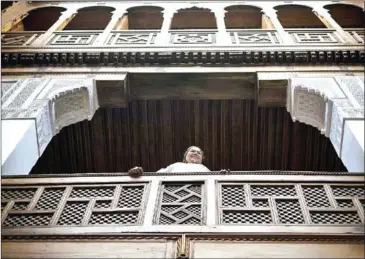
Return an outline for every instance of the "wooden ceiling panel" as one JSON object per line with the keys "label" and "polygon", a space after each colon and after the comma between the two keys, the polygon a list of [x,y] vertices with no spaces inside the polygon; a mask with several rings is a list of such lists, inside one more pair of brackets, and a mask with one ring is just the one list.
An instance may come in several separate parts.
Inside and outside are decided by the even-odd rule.
{"label": "wooden ceiling panel", "polygon": [[124,172],[135,166],[141,166],[147,171],[154,171],[178,161],[182,161],[182,156],[186,148],[192,145],[199,145],[205,152],[205,165],[212,170],[219,170],[223,168],[229,168],[233,170],[302,170],[325,171],[347,171],[338,157],[329,139],[322,135],[317,129],[299,122],[292,122],[290,115],[285,108],[259,108],[254,100],[143,100],[131,102],[127,108],[100,108],[91,121],[84,121],[67,127],[54,137],[33,169],[31,173],[69,173],[102,172]]}
{"label": "wooden ceiling panel", "polygon": [[171,73],[161,74],[151,73],[137,74],[129,74],[129,82],[131,86],[130,95],[131,100],[162,99],[188,100],[207,99],[254,99],[257,79],[255,73],[244,73],[240,74],[230,73],[216,73],[212,74],[200,73]]}

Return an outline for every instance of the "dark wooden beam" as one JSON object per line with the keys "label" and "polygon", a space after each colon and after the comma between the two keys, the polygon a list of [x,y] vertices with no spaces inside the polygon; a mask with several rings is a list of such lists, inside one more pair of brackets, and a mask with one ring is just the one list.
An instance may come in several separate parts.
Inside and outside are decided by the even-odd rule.
{"label": "dark wooden beam", "polygon": [[255,73],[244,73],[240,74],[226,73],[211,74],[205,73],[176,73],[171,74],[130,74],[131,94],[131,99],[136,100],[158,99],[193,100],[205,99],[214,100],[241,99],[254,99],[255,92],[256,78]]}

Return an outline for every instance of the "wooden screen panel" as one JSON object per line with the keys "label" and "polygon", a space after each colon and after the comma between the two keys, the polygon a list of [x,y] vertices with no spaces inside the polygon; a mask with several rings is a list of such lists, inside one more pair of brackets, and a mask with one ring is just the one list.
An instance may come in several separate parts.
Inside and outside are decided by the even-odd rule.
{"label": "wooden screen panel", "polygon": [[203,225],[205,220],[204,217],[204,191],[202,183],[180,183],[171,182],[167,183],[162,183],[159,192],[159,198],[154,223],[162,225]]}
{"label": "wooden screen panel", "polygon": [[176,258],[176,246],[174,241],[166,240],[157,240],[153,241],[149,240],[110,241],[112,240],[98,241],[59,241],[32,241],[2,242],[2,258],[14,259],[17,258],[70,258],[148,258]]}
{"label": "wooden screen panel", "polygon": [[143,220],[144,207],[146,203],[147,187],[147,183],[140,183],[138,184],[101,184],[50,186],[34,186],[14,187],[10,186],[3,187],[1,191],[2,213],[2,228],[33,227],[74,226],[130,225],[141,225]]}
{"label": "wooden screen panel", "polygon": [[364,244],[359,243],[339,243],[317,242],[310,241],[304,242],[296,242],[292,241],[278,242],[267,241],[263,242],[257,241],[237,241],[233,242],[215,241],[203,241],[192,241],[191,243],[190,258],[364,258]]}
{"label": "wooden screen panel", "polygon": [[287,224],[296,225],[335,225],[339,226],[350,225],[360,225],[364,224],[364,191],[363,186],[350,184],[343,185],[335,184],[318,184],[274,183],[267,184],[259,183],[239,183],[221,183],[219,186],[219,223],[225,225],[250,225],[254,224],[275,225]]}

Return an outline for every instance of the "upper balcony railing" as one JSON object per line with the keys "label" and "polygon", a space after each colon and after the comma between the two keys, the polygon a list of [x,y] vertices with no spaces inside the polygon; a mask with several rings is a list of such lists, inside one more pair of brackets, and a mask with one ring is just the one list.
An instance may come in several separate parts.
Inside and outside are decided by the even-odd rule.
{"label": "upper balcony railing", "polygon": [[[114,30],[106,34],[102,31],[58,31],[53,33],[40,41],[36,40],[44,35],[44,31],[24,32],[13,32],[3,33],[1,38],[2,48],[25,47],[30,48],[35,47],[58,48],[75,46],[76,47],[115,47],[122,46],[127,47],[150,46],[204,46],[208,45],[213,46],[277,46],[284,45],[283,40],[278,32],[274,30],[248,29],[229,29],[226,33],[221,34],[215,30],[169,30],[168,35],[163,35],[157,30]],[[292,41],[291,45],[295,46],[302,45],[346,45],[345,41],[335,30],[327,29],[288,29],[284,31],[289,34]],[[350,34],[360,46],[364,43],[364,31],[361,29],[345,29]]]}

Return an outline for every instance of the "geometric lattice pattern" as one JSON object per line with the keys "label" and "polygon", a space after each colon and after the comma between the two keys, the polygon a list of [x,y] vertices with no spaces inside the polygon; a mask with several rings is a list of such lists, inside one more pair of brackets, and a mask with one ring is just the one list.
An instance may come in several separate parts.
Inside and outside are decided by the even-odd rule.
{"label": "geometric lattice pattern", "polygon": [[204,199],[202,188],[202,184],[185,184],[167,183],[163,183],[160,190],[159,199],[158,209],[156,214],[154,223],[164,225],[176,224],[197,225],[202,225],[203,221],[202,208],[202,202]]}
{"label": "geometric lattice pattern", "polygon": [[334,225],[341,224],[339,225],[346,224],[360,224],[362,223],[358,213],[356,211],[344,212],[346,211],[342,211],[338,212],[311,212],[310,214],[312,222],[316,224],[336,224]]}
{"label": "geometric lattice pattern", "polygon": [[[2,226],[4,227],[71,226],[114,225],[120,225],[141,224],[141,218],[146,198],[146,183],[139,183],[137,184],[130,184],[98,185],[99,184],[86,185],[40,186],[23,188],[7,187],[2,189],[2,217],[4,217]],[[187,211],[195,209],[193,208],[187,208]]]}
{"label": "geometric lattice pattern", "polygon": [[134,187],[128,187],[128,186],[122,188],[120,198],[119,198],[117,207],[120,208],[137,208],[141,206],[141,202],[143,197],[144,187],[142,186]]}
{"label": "geometric lattice pattern", "polygon": [[89,221],[89,224],[94,225],[114,225],[121,224],[125,225],[130,224],[136,224],[138,219],[138,211],[130,212],[128,211],[120,213],[121,212],[93,212]]}
{"label": "geometric lattice pattern", "polygon": [[72,202],[67,202],[63,210],[57,225],[71,225],[69,226],[76,225],[80,225],[82,222],[87,206],[88,203],[83,201],[82,202],[76,201],[70,201]]}
{"label": "geometric lattice pattern", "polygon": [[226,183],[219,183],[218,206],[220,210],[220,216],[219,220],[220,224],[268,224],[272,225],[283,224],[299,225],[304,224],[345,225],[360,224],[364,223],[363,215],[364,197],[363,187],[354,185],[332,185],[318,184],[314,185],[302,184],[291,184],[273,183],[267,184],[245,183],[238,184]]}
{"label": "geometric lattice pattern", "polygon": [[10,190],[6,189],[2,189],[1,192],[1,199],[3,200],[28,199],[32,199],[37,189],[35,188],[15,188],[17,189],[12,189]]}
{"label": "geometric lattice pattern", "polygon": [[365,194],[365,189],[362,187],[348,187],[332,186],[332,189],[331,187],[334,196],[364,196]]}
{"label": "geometric lattice pattern", "polygon": [[[34,33],[20,32],[21,33],[16,33],[2,34],[1,37],[1,45],[4,46],[27,46],[31,44],[31,43],[35,41],[39,35],[38,33]],[[43,32],[38,32],[41,33]]]}
{"label": "geometric lattice pattern", "polygon": [[301,224],[305,223],[300,206],[299,201],[297,200],[276,200],[276,204],[279,217],[279,222],[283,224]]}
{"label": "geometric lattice pattern", "polygon": [[353,200],[339,199],[338,198],[337,203],[338,207],[345,208],[351,208],[355,207],[352,201]]}
{"label": "geometric lattice pattern", "polygon": [[25,214],[21,215],[15,214],[9,214],[6,218],[3,224],[3,227],[22,227],[41,226],[45,226],[49,225],[52,215],[53,214]]}
{"label": "geometric lattice pattern", "polygon": [[230,211],[228,212],[223,214],[223,223],[236,224],[271,224],[272,222],[270,211]]}
{"label": "geometric lattice pattern", "polygon": [[316,208],[325,207],[331,207],[327,196],[325,190],[323,186],[303,186],[303,191],[307,204],[308,207]]}
{"label": "geometric lattice pattern", "polygon": [[108,40],[106,44],[109,45],[124,45],[128,44],[129,45],[133,44],[146,45],[153,44],[155,38],[157,34],[152,32],[150,33],[141,33],[135,32],[137,33],[111,33]]}
{"label": "geometric lattice pattern", "polygon": [[68,33],[62,32],[55,32],[52,38],[47,44],[52,45],[91,45],[94,41],[98,35],[99,33],[86,32],[74,33],[66,32]]}
{"label": "geometric lattice pattern", "polygon": [[231,185],[233,186],[224,185],[222,188],[222,200],[223,206],[228,207],[241,207],[245,206],[245,197],[243,187],[242,185]]}
{"label": "geometric lattice pattern", "polygon": [[171,43],[174,44],[210,44],[215,43],[215,33],[210,33],[200,32],[198,33],[172,33],[171,38]]}
{"label": "geometric lattice pattern", "polygon": [[56,189],[50,188],[48,188],[44,190],[41,196],[36,205],[35,209],[38,210],[49,210],[49,209],[53,210],[57,208],[58,204],[60,201],[65,189],[63,188],[54,188]]}
{"label": "geometric lattice pattern", "polygon": [[233,45],[234,44],[240,44],[238,45],[245,44],[278,44],[279,42],[278,38],[275,32],[262,32],[258,33],[245,31],[246,32],[230,32],[230,37]]}
{"label": "geometric lattice pattern", "polygon": [[337,38],[333,32],[312,32],[308,33],[304,32],[289,32],[292,37],[296,43],[339,43],[338,39]]}

